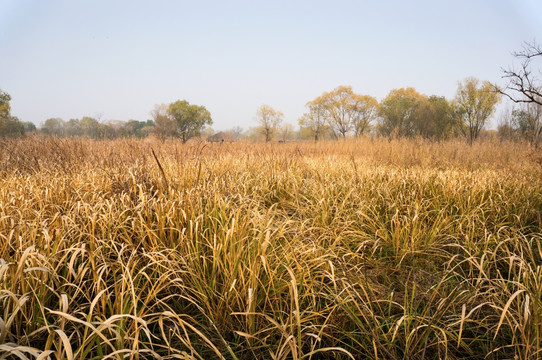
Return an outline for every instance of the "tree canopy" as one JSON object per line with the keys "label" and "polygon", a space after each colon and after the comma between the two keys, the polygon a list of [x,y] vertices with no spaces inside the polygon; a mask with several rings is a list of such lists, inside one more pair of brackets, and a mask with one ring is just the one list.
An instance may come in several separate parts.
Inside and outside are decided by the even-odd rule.
{"label": "tree canopy", "polygon": [[415,118],[417,109],[427,97],[421,94],[411,87],[391,90],[387,97],[382,100],[378,109],[378,113],[380,117],[379,132],[385,136],[397,136],[401,137],[408,136],[413,136],[416,134],[415,127]]}
{"label": "tree canopy", "polygon": [[360,95],[353,92],[352,87],[348,86],[340,86],[329,92],[325,92],[320,96],[306,104],[309,111],[302,116],[299,120],[299,124],[309,130],[313,135],[315,140],[318,140],[326,129],[330,129],[334,136],[345,138],[348,134],[353,132],[356,137],[369,131],[372,122],[376,117],[376,111],[378,103],[376,99],[368,95]]}
{"label": "tree canopy", "polygon": [[415,134],[424,138],[430,139],[441,140],[451,137],[457,133],[454,122],[453,110],[450,104],[446,98],[441,96],[432,95],[421,100],[419,105],[416,111],[416,115],[414,119],[414,126]]}
{"label": "tree canopy", "polygon": [[457,115],[463,127],[465,133],[471,144],[478,137],[481,130],[485,125],[489,117],[494,113],[496,105],[500,99],[499,93],[495,91],[493,85],[487,81],[482,82],[476,78],[470,77],[459,83],[454,103]]}
{"label": "tree canopy", "polygon": [[202,129],[207,125],[211,125],[212,121],[210,113],[204,106],[193,105],[185,100],[178,100],[168,105],[168,115],[174,123],[176,136],[180,137],[184,143],[189,139],[200,134]]}
{"label": "tree canopy", "polygon": [[377,116],[378,102],[374,97],[367,95],[359,95],[353,94],[352,115],[352,119],[355,137],[365,134],[371,129],[371,123],[375,120]]}

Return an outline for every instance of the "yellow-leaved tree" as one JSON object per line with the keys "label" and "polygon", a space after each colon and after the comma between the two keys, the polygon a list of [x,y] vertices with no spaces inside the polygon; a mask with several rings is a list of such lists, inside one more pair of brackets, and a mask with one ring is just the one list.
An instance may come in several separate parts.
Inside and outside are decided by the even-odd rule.
{"label": "yellow-leaved tree", "polygon": [[325,92],[319,97],[307,104],[309,111],[300,120],[300,125],[311,126],[315,134],[316,141],[324,128],[324,124],[327,123],[335,136],[345,138],[347,134],[353,131],[356,136],[360,135],[366,132],[370,129],[371,123],[376,117],[378,104],[375,98],[367,95],[361,95],[354,93],[351,86],[340,86],[329,92]]}
{"label": "yellow-leaved tree", "polygon": [[308,108],[308,112],[304,113],[298,121],[301,129],[305,128],[308,130],[314,139],[314,141],[318,141],[322,136],[327,127],[326,116],[326,112],[324,100],[322,97],[318,97],[315,99],[307,103],[306,106]]}
{"label": "yellow-leaved tree", "polygon": [[479,135],[481,130],[485,125],[488,119],[494,112],[496,106],[500,99],[500,95],[489,81],[481,81],[473,77],[470,77],[459,83],[454,103],[456,115],[460,122],[462,130],[467,137],[471,145]]}
{"label": "yellow-leaved tree", "polygon": [[276,132],[279,126],[282,121],[284,116],[282,112],[276,110],[270,106],[264,104],[259,107],[256,114],[258,122],[260,126],[259,130],[265,135],[265,141],[267,142],[271,141],[273,136]]}
{"label": "yellow-leaved tree", "polygon": [[371,122],[377,118],[378,101],[374,97],[367,95],[359,95],[353,94],[353,108],[352,117],[353,125],[356,137],[368,132],[371,127]]}
{"label": "yellow-leaved tree", "polygon": [[415,122],[418,108],[427,100],[426,96],[418,92],[412,87],[407,88],[393,89],[382,101],[379,106],[378,111],[380,117],[379,132],[385,136],[394,136],[403,137],[414,136],[416,132]]}

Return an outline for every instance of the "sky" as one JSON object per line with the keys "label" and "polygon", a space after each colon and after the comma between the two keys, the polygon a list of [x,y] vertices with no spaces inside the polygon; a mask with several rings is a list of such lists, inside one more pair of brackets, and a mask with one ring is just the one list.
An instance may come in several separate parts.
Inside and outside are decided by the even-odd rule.
{"label": "sky", "polygon": [[256,109],[264,103],[284,112],[284,121],[294,124],[305,111],[305,103],[340,85],[350,85],[356,93],[371,95],[381,101],[393,88],[414,87],[421,93],[453,98],[459,81],[470,76],[501,83],[501,68],[515,64],[511,51],[520,50],[523,42],[536,40],[542,43],[542,0],[498,0],[324,1],[280,0],[270,1],[76,0],[0,0],[0,89],[11,94],[12,115],[39,125],[49,118],[58,117],[65,119],[94,116],[105,122],[109,120],[148,120],[155,104],[168,103],[181,99],[206,107],[212,114],[214,130],[256,126]]}

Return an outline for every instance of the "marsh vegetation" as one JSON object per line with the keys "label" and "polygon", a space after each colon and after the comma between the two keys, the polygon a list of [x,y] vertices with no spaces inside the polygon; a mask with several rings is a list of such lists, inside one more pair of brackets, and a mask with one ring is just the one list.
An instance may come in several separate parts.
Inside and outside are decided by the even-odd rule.
{"label": "marsh vegetation", "polygon": [[0,357],[52,359],[132,358],[195,359],[312,359],[537,358],[542,356],[542,169],[539,155],[526,144],[477,142],[467,147],[464,141],[432,142],[416,139],[402,140],[372,139],[310,143],[237,143],[205,144],[194,142],[138,140],[92,140],[31,137],[17,140],[3,140],[0,149]]}

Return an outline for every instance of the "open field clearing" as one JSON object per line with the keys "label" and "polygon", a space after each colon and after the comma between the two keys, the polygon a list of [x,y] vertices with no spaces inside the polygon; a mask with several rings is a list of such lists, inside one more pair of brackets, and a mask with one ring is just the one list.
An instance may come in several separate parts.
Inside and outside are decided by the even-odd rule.
{"label": "open field clearing", "polygon": [[268,144],[234,143],[213,144],[124,140],[103,141],[32,138],[0,143],[0,358],[79,359],[174,359],[410,359],[505,358],[534,359],[542,356],[542,168],[534,150],[523,144],[445,142],[440,144],[414,140]]}

